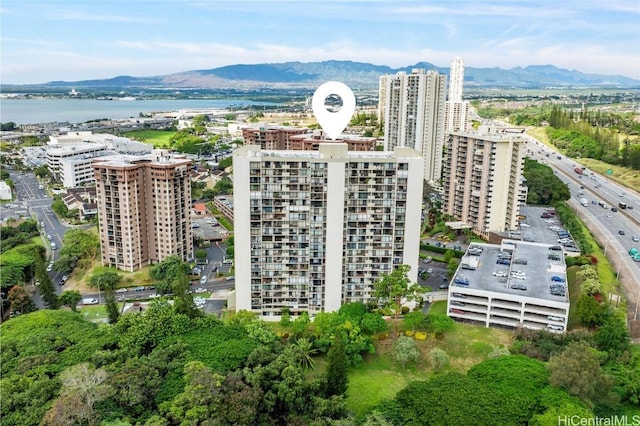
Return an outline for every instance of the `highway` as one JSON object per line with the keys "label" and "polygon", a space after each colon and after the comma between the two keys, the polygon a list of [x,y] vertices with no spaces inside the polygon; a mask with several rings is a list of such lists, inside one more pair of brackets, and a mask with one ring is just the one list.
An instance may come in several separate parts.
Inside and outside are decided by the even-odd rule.
{"label": "highway", "polygon": [[[633,241],[634,236],[640,240],[640,194],[636,191],[625,187],[603,176],[586,169],[584,177],[573,170],[581,165],[575,161],[554,150],[532,137],[525,134],[527,141],[527,150],[528,156],[550,166],[559,178],[568,185],[572,196],[568,203],[603,247],[605,253],[624,288],[628,303],[628,317],[630,324],[633,323],[634,338],[640,338],[640,287],[640,262],[634,262],[627,253],[633,247],[640,249],[640,242]],[[580,198],[586,198],[590,203],[585,207],[580,204]],[[630,207],[622,210],[618,205],[621,200]],[[601,201],[607,204],[609,208],[604,208],[597,203]],[[579,197],[580,190],[585,195]],[[611,207],[615,207],[617,211],[612,211]]]}

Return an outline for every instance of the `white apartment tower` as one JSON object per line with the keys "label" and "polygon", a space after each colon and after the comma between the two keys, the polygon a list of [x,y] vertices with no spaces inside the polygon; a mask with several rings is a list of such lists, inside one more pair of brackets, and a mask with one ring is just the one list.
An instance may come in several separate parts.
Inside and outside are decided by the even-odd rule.
{"label": "white apartment tower", "polygon": [[463,132],[467,127],[469,106],[469,102],[462,99],[464,74],[464,63],[462,58],[456,57],[451,61],[449,80],[449,89],[448,98],[446,104],[446,132],[462,130]]}
{"label": "white apartment tower", "polygon": [[439,187],[442,170],[443,147],[445,138],[444,126],[446,87],[446,76],[441,75],[434,71],[426,71],[422,69],[415,69],[409,74],[402,72],[392,75],[387,75],[380,78],[379,93],[382,97],[378,101],[384,105],[385,145],[385,150],[389,151],[397,147],[410,147],[421,153],[424,159],[423,177],[431,185]]}
{"label": "white apartment tower", "polygon": [[344,303],[369,301],[374,283],[385,273],[389,273],[396,265],[407,264],[411,266],[410,279],[416,281],[419,244],[422,184],[422,159],[419,153],[410,148],[398,147],[392,152],[349,152],[345,143],[320,144],[318,151],[261,150],[258,145],[247,145],[234,150],[234,203],[236,308],[257,313],[264,320],[277,320],[283,308],[289,308],[292,315],[308,312],[312,316],[322,311],[335,311]]}
{"label": "white apartment tower", "polygon": [[445,190],[443,196],[443,207],[445,211],[470,225],[477,234],[486,237],[492,232],[502,232],[516,228],[522,194],[527,192],[521,187],[525,181],[522,178],[523,154],[525,147],[525,141],[520,135],[509,133],[491,133],[486,128],[476,132],[450,132],[447,147],[447,160],[444,172]]}

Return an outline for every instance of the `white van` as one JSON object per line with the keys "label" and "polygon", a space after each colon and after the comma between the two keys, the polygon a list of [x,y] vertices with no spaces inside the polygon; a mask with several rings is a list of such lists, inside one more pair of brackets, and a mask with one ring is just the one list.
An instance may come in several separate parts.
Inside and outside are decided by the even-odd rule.
{"label": "white van", "polygon": [[97,299],[93,298],[86,298],[82,300],[84,305],[93,305],[98,304],[98,303]]}

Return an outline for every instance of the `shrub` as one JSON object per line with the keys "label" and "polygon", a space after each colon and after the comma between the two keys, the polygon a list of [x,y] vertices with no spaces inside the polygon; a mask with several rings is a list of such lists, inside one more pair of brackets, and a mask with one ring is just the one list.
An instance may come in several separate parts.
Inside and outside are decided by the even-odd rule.
{"label": "shrub", "polygon": [[449,357],[447,353],[443,350],[438,348],[435,348],[430,351],[429,356],[432,367],[436,371],[440,370],[449,364]]}
{"label": "shrub", "polygon": [[423,332],[416,332],[414,336],[415,339],[423,341],[427,339],[427,333]]}
{"label": "shrub", "polygon": [[414,331],[410,330],[406,330],[404,333],[406,337],[407,336],[410,337],[414,335]]}
{"label": "shrub", "polygon": [[402,306],[401,310],[401,314],[403,315],[407,314],[410,310],[411,309],[407,306]]}

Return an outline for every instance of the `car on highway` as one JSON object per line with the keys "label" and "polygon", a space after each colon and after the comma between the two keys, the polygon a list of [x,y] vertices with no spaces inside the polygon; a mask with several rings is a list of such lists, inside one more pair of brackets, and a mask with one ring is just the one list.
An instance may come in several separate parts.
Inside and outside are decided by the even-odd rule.
{"label": "car on highway", "polygon": [[205,284],[208,280],[208,276],[205,275],[201,277],[200,282],[201,284]]}
{"label": "car on highway", "polygon": [[636,242],[640,241],[638,237],[637,236],[633,236],[631,237],[632,241]]}
{"label": "car on highway", "polygon": [[624,236],[625,234],[626,233],[622,230],[620,230],[618,231],[619,235]]}
{"label": "car on highway", "polygon": [[235,279],[235,278],[234,276],[230,276],[226,278],[226,281],[231,281]]}
{"label": "car on highway", "polygon": [[53,262],[50,262],[47,267],[46,270],[47,272],[51,272],[53,269]]}

